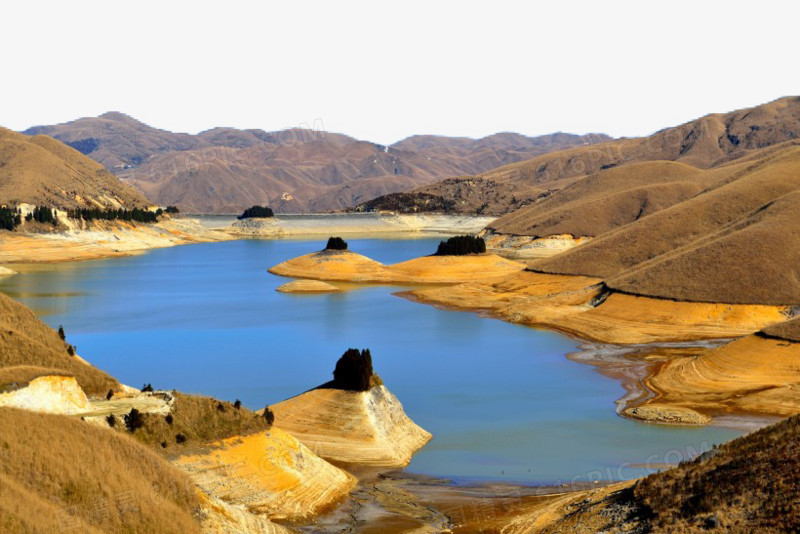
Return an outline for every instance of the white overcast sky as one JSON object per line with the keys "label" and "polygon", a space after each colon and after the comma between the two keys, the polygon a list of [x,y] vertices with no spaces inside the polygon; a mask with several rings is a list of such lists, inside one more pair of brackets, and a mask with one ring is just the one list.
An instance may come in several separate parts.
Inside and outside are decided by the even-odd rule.
{"label": "white overcast sky", "polygon": [[500,131],[514,131],[532,135],[561,131],[578,133],[603,132],[616,136],[639,136],[710,113],[739,109],[800,92],[798,57],[798,2],[674,1],[589,2],[425,1],[372,2],[326,1],[239,2],[235,1],[75,2],[7,2],[2,8],[3,80],[0,96],[0,124],[19,131],[33,125],[59,123],[112,110],[125,112],[155,127],[194,133],[217,126],[274,130],[321,121],[325,128],[387,145],[415,133],[478,137]]}

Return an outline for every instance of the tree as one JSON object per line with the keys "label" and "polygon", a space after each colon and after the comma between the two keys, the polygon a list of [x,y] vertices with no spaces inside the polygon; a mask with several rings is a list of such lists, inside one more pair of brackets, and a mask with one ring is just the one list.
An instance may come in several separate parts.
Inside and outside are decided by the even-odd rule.
{"label": "tree", "polygon": [[263,416],[266,421],[268,426],[270,427],[273,425],[275,417],[269,406],[268,405],[264,407]]}
{"label": "tree", "polygon": [[274,213],[272,209],[268,207],[264,206],[253,206],[245,210],[242,214],[237,217],[240,220],[250,218],[269,218],[274,217]]}
{"label": "tree", "polygon": [[64,341],[65,341],[66,337],[65,336],[65,332],[63,326],[64,325],[60,325],[58,330],[58,334],[61,340]]}
{"label": "tree", "polygon": [[486,245],[483,238],[469,235],[453,236],[446,241],[441,241],[434,255],[440,256],[445,255],[456,255],[479,254],[486,252]]}
{"label": "tree", "polygon": [[124,416],[124,419],[126,427],[130,432],[134,432],[138,429],[144,426],[144,418],[137,408],[132,408],[128,414]]}
{"label": "tree", "polygon": [[111,400],[114,394],[113,390],[111,389],[109,389],[106,396],[106,400]]}
{"label": "tree", "polygon": [[186,442],[187,440],[186,436],[180,433],[179,433],[175,435],[175,437],[176,443],[181,444]]}
{"label": "tree", "polygon": [[347,250],[348,246],[346,242],[340,237],[330,237],[324,250]]}
{"label": "tree", "polygon": [[170,205],[166,207],[165,212],[168,214],[176,214],[180,213],[180,211],[178,207],[171,205]]}
{"label": "tree", "polygon": [[173,416],[171,413],[168,413],[165,417],[165,422],[169,425],[171,426],[172,425],[174,421]]}
{"label": "tree", "polygon": [[337,362],[333,374],[334,378],[333,385],[340,389],[355,391],[368,391],[372,386],[373,368],[371,354],[369,349],[365,349],[359,352],[358,349],[350,348],[344,353]]}
{"label": "tree", "polygon": [[242,404],[240,400],[237,398],[234,403],[233,405],[235,409],[239,410],[240,409]]}
{"label": "tree", "polygon": [[111,414],[106,417],[107,424],[108,422],[109,427],[115,427],[117,422],[116,417],[112,414]]}
{"label": "tree", "polygon": [[68,345],[67,347],[67,351],[70,356],[75,356],[76,351],[76,347],[72,345]]}
{"label": "tree", "polygon": [[152,392],[154,391],[153,387],[150,383],[146,383],[141,389],[141,392]]}

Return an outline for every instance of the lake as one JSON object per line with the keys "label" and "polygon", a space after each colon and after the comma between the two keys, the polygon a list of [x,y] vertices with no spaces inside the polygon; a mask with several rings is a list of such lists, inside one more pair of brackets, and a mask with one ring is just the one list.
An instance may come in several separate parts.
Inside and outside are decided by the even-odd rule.
{"label": "lake", "polygon": [[[564,356],[577,348],[577,342],[561,334],[519,326],[465,312],[445,311],[392,295],[406,288],[386,286],[356,286],[340,294],[294,295],[274,291],[288,280],[269,274],[265,269],[281,261],[325,247],[321,240],[244,240],[228,242],[181,246],[125,258],[21,267],[22,274],[0,279],[0,290],[29,306],[53,328],[63,324],[69,340],[83,357],[131,386],[152,383],[154,387],[208,395],[232,401],[238,398],[252,410],[277,402],[330,380],[336,360],[348,347],[371,348],[375,369],[415,422],[435,435],[432,441],[416,455],[407,471],[449,478],[457,483],[500,481],[534,484],[568,483],[573,480],[634,478],[650,472],[641,465],[673,462],[737,436],[741,432],[720,428],[681,428],[650,425],[617,417],[614,401],[625,393],[618,383]],[[350,249],[387,264],[435,252],[439,238],[391,239],[349,239]]]}

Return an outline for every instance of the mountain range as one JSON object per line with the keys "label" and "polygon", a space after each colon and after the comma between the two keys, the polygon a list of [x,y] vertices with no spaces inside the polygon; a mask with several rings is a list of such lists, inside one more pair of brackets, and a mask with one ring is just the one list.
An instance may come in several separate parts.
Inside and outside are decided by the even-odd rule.
{"label": "mountain range", "polygon": [[84,118],[58,125],[33,127],[23,133],[30,135],[48,135],[65,143],[100,163],[128,183],[135,186],[154,202],[161,205],[177,205],[184,211],[199,213],[237,213],[253,204],[268,204],[279,212],[315,212],[346,208],[381,195],[421,186],[449,176],[486,172],[499,166],[524,160],[556,150],[608,141],[610,137],[602,134],[576,135],[562,133],[533,137],[510,133],[501,133],[478,139],[424,135],[411,137],[390,146],[386,146],[316,129],[295,129],[273,132],[216,128],[194,135],[155,129],[119,112],[110,112],[94,118]]}

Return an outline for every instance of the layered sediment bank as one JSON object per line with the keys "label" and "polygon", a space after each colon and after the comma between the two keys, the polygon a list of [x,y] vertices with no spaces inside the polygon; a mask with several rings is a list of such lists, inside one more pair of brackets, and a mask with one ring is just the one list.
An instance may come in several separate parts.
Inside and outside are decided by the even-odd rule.
{"label": "layered sediment bank", "polygon": [[683,302],[624,294],[608,290],[600,279],[568,275],[554,275],[525,271],[512,274],[500,280],[462,284],[445,288],[425,288],[402,294],[422,302],[465,310],[482,311],[510,322],[556,329],[580,337],[606,343],[634,344],[728,338],[750,334],[766,326],[785,321],[790,311],[787,306],[737,305]]}
{"label": "layered sediment bank", "polygon": [[242,506],[251,513],[274,519],[301,520],[315,515],[344,498],[356,485],[355,477],[321,459],[291,435],[277,427],[272,427],[268,432],[229,438],[209,445],[210,451],[206,453],[182,456],[174,460],[174,464],[189,474],[194,483],[208,495],[231,504]]}
{"label": "layered sediment bank", "polygon": [[363,392],[324,388],[317,388],[277,404],[271,407],[282,428],[294,436],[322,458],[340,463],[388,467],[404,467],[410,462],[412,455],[431,439],[431,434],[418,426],[406,415],[398,399],[384,386],[380,385]]}
{"label": "layered sediment bank", "polygon": [[232,239],[230,235],[222,231],[202,226],[196,219],[176,218],[152,224],[136,224],[118,221],[110,222],[93,222],[90,228],[84,229],[76,228],[60,232],[46,233],[20,233],[4,232],[0,239],[0,263],[26,263],[75,261],[125,256],[139,253],[151,249],[168,247],[185,244],[221,241]]}
{"label": "layered sediment bank", "polygon": [[649,377],[643,383],[652,393],[651,398],[644,402],[644,406],[657,405],[690,409],[713,415],[737,413],[763,414],[785,416],[800,413],[800,343],[756,333],[730,342],[720,347],[705,350],[698,354],[675,356],[656,363]]}
{"label": "layered sediment bank", "polygon": [[480,234],[486,240],[487,249],[508,258],[524,260],[550,257],[589,241],[592,237],[584,236],[576,237],[570,234],[564,234],[541,237],[535,237],[523,235],[502,234],[489,231]]}
{"label": "layered sediment bank", "polygon": [[282,285],[277,288],[276,291],[286,293],[316,293],[337,292],[342,291],[336,286],[323,281],[313,280],[296,280]]}

